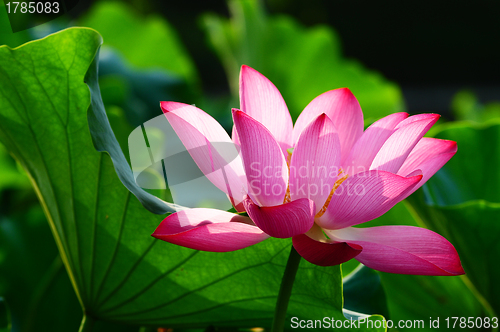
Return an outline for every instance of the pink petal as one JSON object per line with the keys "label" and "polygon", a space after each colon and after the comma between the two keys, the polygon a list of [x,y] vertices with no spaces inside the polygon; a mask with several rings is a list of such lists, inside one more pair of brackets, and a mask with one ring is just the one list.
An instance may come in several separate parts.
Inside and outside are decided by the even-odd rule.
{"label": "pink petal", "polygon": [[357,256],[361,252],[362,247],[344,242],[319,242],[310,238],[304,234],[293,236],[293,245],[299,254],[305,259],[311,263],[321,266],[332,266],[344,263]]}
{"label": "pink petal", "polygon": [[357,100],[348,88],[342,88],[323,93],[309,103],[297,119],[293,132],[293,143],[296,144],[300,135],[309,123],[324,112],[332,121],[338,132],[341,148],[342,160],[346,157],[354,144],[362,134],[364,126],[363,119],[363,114],[360,106]]}
{"label": "pink petal", "polygon": [[402,200],[406,193],[412,189],[421,179],[422,175],[407,177],[403,177],[387,172],[374,170],[357,174],[344,180],[334,193],[324,214],[316,219],[316,223],[320,226],[327,229],[339,229],[369,221],[378,217],[385,213],[397,203]]}
{"label": "pink petal", "polygon": [[[279,91],[272,82],[263,75],[254,69],[243,64],[240,73],[240,109],[266,127],[272,134],[280,146],[284,155],[286,156],[286,150],[291,147],[291,138],[293,125],[291,117],[285,102]],[[236,142],[238,142],[238,129],[232,131]]]}
{"label": "pink petal", "polygon": [[405,195],[408,196],[419,188],[425,183],[454,156],[457,151],[457,142],[423,137],[412,151],[398,173],[399,175],[406,176],[416,170],[419,170],[423,176],[422,180]]}
{"label": "pink petal", "polygon": [[293,151],[291,159],[289,180],[290,196],[292,200],[303,198],[307,198],[313,200],[316,205],[317,213],[324,204],[330,193],[337,178],[339,172],[340,154],[340,144],[337,132],[331,120],[323,113],[319,116],[306,127],[302,133]]}
{"label": "pink petal", "polygon": [[286,238],[307,232],[311,228],[314,223],[315,205],[313,201],[306,198],[303,198],[280,205],[261,207],[257,205],[249,198],[243,201],[246,210],[249,216],[258,227],[271,236],[279,238]]}
{"label": "pink petal", "polygon": [[368,267],[384,272],[404,274],[427,275],[460,275],[465,273],[462,267],[456,249],[444,237],[427,229],[409,226],[382,226],[369,228],[349,228],[332,231],[324,230],[330,237],[338,241],[344,241],[361,246],[364,250],[355,258]]}
{"label": "pink petal", "polygon": [[213,184],[228,195],[234,206],[238,206],[241,202],[247,191],[247,186],[246,181],[240,181],[244,176],[244,172],[241,158],[236,147],[220,124],[209,115],[201,110],[191,105],[173,102],[161,102],[161,107],[168,121],[199,168]]}
{"label": "pink petal", "polygon": [[375,122],[366,129],[362,135],[356,142],[351,150],[342,167],[344,172],[351,175],[369,170],[370,166],[379,150],[394,131],[394,128],[402,121],[408,117],[408,113],[402,112],[389,115]]}
{"label": "pink petal", "polygon": [[288,175],[288,167],[281,149],[271,133],[260,123],[248,115],[238,110],[233,110],[233,119],[238,132],[241,143],[241,151],[243,163],[249,186],[249,194],[253,201],[262,206],[271,206],[282,204],[287,191]]}
{"label": "pink petal", "polygon": [[437,118],[441,117],[437,114],[434,114],[425,113],[421,114],[413,115],[405,119],[398,124],[395,129],[398,129],[408,125],[414,122],[424,120],[437,116]]}
{"label": "pink petal", "polygon": [[404,162],[417,143],[439,118],[439,115],[433,114],[422,114],[416,116],[410,117],[402,121],[396,128],[394,132],[383,145],[371,164],[370,169],[374,169],[391,172],[396,174]]}
{"label": "pink petal", "polygon": [[321,266],[331,266],[343,263],[355,257],[360,253],[362,248],[360,246],[353,244],[348,244],[344,242],[336,242],[328,240],[317,225],[315,225],[305,234],[301,234],[293,237],[293,246],[302,257],[312,263]]}
{"label": "pink petal", "polygon": [[198,250],[217,252],[224,252],[238,250],[260,242],[270,237],[253,224],[250,218],[223,211],[212,209],[199,208],[193,209],[183,210],[170,215],[162,221],[152,235],[155,238],[178,245]]}

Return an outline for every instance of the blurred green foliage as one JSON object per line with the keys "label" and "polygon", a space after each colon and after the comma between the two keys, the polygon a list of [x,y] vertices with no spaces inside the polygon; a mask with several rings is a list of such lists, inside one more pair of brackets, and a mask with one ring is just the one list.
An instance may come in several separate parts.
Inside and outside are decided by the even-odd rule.
{"label": "blurred green foliage", "polygon": [[500,101],[492,102],[483,105],[479,101],[476,95],[471,90],[462,90],[454,95],[451,105],[452,112],[457,120],[467,120],[481,123],[493,119],[500,118]]}
{"label": "blurred green foliage", "polygon": [[345,275],[343,279],[344,308],[352,311],[365,313],[366,314],[380,314],[388,319],[389,314],[385,292],[382,285],[380,275],[375,271],[360,264],[359,264],[356,269],[349,274]]}
{"label": "blurred green foliage", "polygon": [[[40,326],[50,327],[55,331],[74,331],[78,328],[81,310],[58,253],[53,238],[47,225],[46,219],[40,206],[24,199],[16,199],[4,197],[0,217],[0,254],[4,257],[0,263],[0,292],[8,301],[12,314],[12,325],[13,331],[34,331]],[[10,192],[11,197],[16,193]]]}
{"label": "blurred green foliage", "polygon": [[97,2],[85,16],[79,19],[79,24],[96,29],[103,37],[105,45],[100,60],[100,83],[103,93],[103,100],[106,106],[115,106],[124,110],[127,119],[133,127],[137,126],[161,113],[159,106],[159,100],[180,100],[191,103],[196,102],[200,97],[199,80],[193,62],[179,40],[175,31],[166,21],[157,16],[142,17],[123,3],[115,2]]}
{"label": "blurred green foliage", "polygon": [[28,179],[18,167],[13,159],[8,154],[3,145],[0,144],[0,192],[7,188],[29,188],[30,184]]}
{"label": "blurred green foliage", "polygon": [[441,233],[454,244],[460,256],[472,288],[490,315],[498,316],[500,309],[500,288],[497,278],[500,268],[496,263],[500,255],[500,244],[498,240],[500,234],[500,118],[486,124],[474,125],[463,123],[451,123],[443,126],[435,137],[450,139],[457,142],[460,151],[427,183],[424,191],[417,195],[410,197],[410,202],[415,205],[416,210],[427,226]]}
{"label": "blurred green foliage", "polygon": [[142,18],[126,5],[119,2],[98,2],[91,9],[80,21],[82,25],[96,29],[102,35],[106,45],[114,48],[120,52],[135,68],[148,69],[154,68],[163,69],[193,84],[198,80],[195,68],[191,60],[174,30],[165,20],[158,16],[150,16],[146,18]]}
{"label": "blurred green foliage", "polygon": [[0,297],[0,330],[1,332],[5,332],[10,331],[11,326],[10,315],[10,311],[8,307],[7,303],[4,298]]}
{"label": "blurred green foliage", "polygon": [[[281,91],[294,118],[315,97],[326,90],[348,86],[359,100],[367,123],[405,108],[399,87],[342,55],[340,37],[328,26],[305,28],[288,16],[268,17],[260,1],[229,1],[232,16],[228,19],[210,14],[203,16],[203,29],[224,66],[233,94],[216,96],[202,95],[197,70],[173,28],[159,16],[142,17],[122,3],[96,3],[78,23],[97,29],[104,37],[99,79],[103,102],[93,93],[94,108],[100,115],[89,132],[86,114],[90,98],[82,80],[99,42],[91,30],[70,30],[14,52],[0,48],[0,101],[0,137],[33,180],[56,239],[57,247],[26,175],[0,144],[0,297],[0,331],[6,327],[8,302],[14,331],[33,331],[48,327],[54,331],[76,331],[81,312],[75,290],[84,308],[93,317],[125,323],[182,327],[237,326],[268,326],[290,242],[273,239],[239,252],[213,255],[158,242],[148,237],[163,217],[149,213],[132,194],[137,195],[146,206],[155,200],[130,184],[127,161],[127,136],[133,128],[160,113],[158,100],[175,100],[199,105],[231,129],[230,107],[237,106],[239,66],[247,63],[271,79]],[[472,92],[462,91],[453,98],[452,109],[457,119],[490,123],[486,125],[451,124],[433,132],[440,138],[457,140],[460,151],[424,188],[367,226],[402,224],[428,227],[448,238],[457,248],[467,274],[463,277],[432,277],[385,274],[361,268],[353,261],[342,266],[345,275],[353,271],[342,289],[340,267],[322,268],[302,262],[290,306],[289,314],[320,319],[324,316],[342,318],[342,307],[369,314],[382,314],[393,320],[439,318],[496,315],[500,312],[497,262],[499,257],[500,183],[500,108],[498,103],[480,104]],[[32,39],[30,30],[12,34],[4,10],[0,7],[0,43],[15,47]],[[98,322],[95,331],[137,331],[137,326]],[[95,145],[110,153],[96,152],[90,142],[103,139]],[[38,66],[21,65],[29,55]],[[227,321],[229,315],[241,316],[243,321]],[[79,61],[67,71],[72,56]],[[114,135],[105,122],[104,107]],[[14,53],[27,55],[13,62]],[[41,63],[52,68],[43,72]],[[71,94],[63,93],[71,85]]]}
{"label": "blurred green foliage", "polygon": [[340,45],[340,38],[330,27],[322,26],[311,28],[306,28],[287,16],[270,17],[265,13],[261,1],[236,1],[228,1],[231,12],[231,19],[227,19],[212,15],[206,15],[203,21],[211,43],[224,65],[235,101],[238,94],[238,75],[241,64],[246,64],[260,71],[274,83],[282,94],[294,120],[311,100],[320,94],[329,90],[348,86],[359,101],[368,123],[391,113],[404,110],[404,105],[401,92],[397,85],[386,80],[378,73],[365,69],[359,62],[343,58]]}
{"label": "blurred green foliage", "polygon": [[8,45],[12,47],[16,47],[31,40],[31,39],[27,30],[22,31],[17,33],[12,33],[12,31],[4,1],[0,5],[0,45]]}

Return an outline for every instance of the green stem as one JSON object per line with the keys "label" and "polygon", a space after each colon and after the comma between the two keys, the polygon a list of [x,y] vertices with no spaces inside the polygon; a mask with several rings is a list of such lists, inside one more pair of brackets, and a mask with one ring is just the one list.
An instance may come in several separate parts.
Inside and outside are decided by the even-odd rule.
{"label": "green stem", "polygon": [[293,286],[296,274],[300,263],[301,257],[297,252],[293,246],[292,246],[283,277],[281,283],[276,305],[272,328],[271,332],[283,332],[285,323],[287,309]]}
{"label": "green stem", "polygon": [[79,332],[91,332],[93,329],[95,323],[95,319],[93,317],[88,315],[85,312],[80,326]]}

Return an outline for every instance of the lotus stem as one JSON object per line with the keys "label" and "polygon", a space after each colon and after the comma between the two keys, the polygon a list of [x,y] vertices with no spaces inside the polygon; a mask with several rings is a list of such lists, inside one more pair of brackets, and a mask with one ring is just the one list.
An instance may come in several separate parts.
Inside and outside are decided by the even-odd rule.
{"label": "lotus stem", "polygon": [[272,327],[272,332],[280,332],[284,331],[285,322],[288,305],[292,290],[294,282],[301,258],[293,246],[292,246],[285,270],[282,279],[275,309],[275,312]]}

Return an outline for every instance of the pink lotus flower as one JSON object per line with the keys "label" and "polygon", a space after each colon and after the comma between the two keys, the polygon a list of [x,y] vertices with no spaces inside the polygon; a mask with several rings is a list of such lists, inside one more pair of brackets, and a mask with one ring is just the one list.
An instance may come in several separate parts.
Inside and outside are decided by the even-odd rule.
{"label": "pink lotus flower", "polygon": [[[363,115],[358,102],[349,89],[345,88],[328,91],[315,98],[301,113],[294,126],[286,105],[278,89],[264,76],[248,66],[243,66],[240,75],[240,110],[233,109],[234,125],[232,139],[212,117],[194,106],[172,102],[162,102],[161,107],[173,128],[201,170],[217,187],[225,192],[238,212],[245,212],[249,216],[212,209],[197,208],[180,211],[166,217],[152,235],[156,238],[179,245],[199,250],[219,252],[238,250],[265,240],[270,236],[280,238],[292,237],[294,246],[300,255],[310,262],[322,266],[336,265],[355,258],[366,266],[385,272],[427,275],[458,275],[464,273],[455,249],[445,238],[427,229],[407,226],[387,226],[367,228],[351,227],[379,217],[420,187],[456,153],[456,142],[422,137],[440,117],[434,114],[424,114],[408,117],[408,113],[396,113],[381,119],[363,131]],[[242,152],[233,160],[226,160],[225,155],[236,153],[237,146]],[[220,149],[220,143],[231,143]],[[235,150],[228,153],[228,146]]]}

